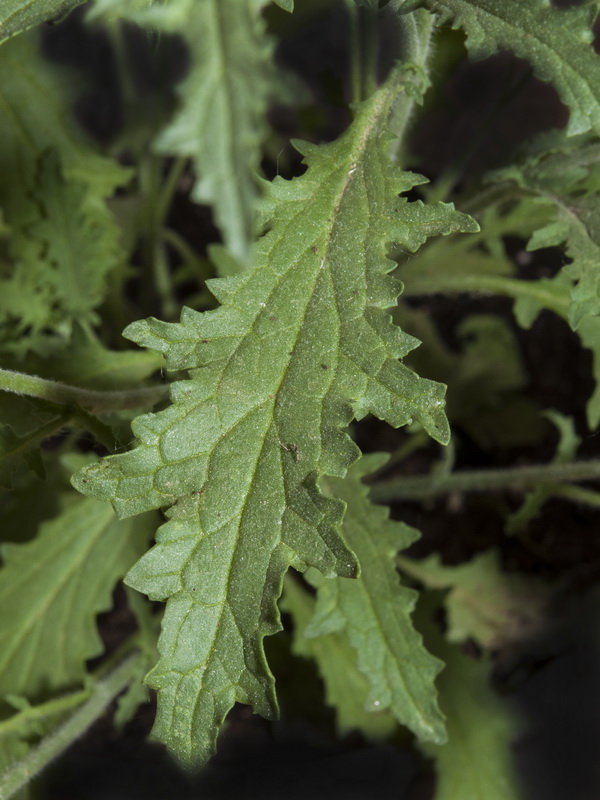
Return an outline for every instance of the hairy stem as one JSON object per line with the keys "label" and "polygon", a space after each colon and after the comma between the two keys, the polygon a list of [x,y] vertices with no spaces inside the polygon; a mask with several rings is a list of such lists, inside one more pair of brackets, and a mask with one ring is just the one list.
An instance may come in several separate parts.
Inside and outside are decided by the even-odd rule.
{"label": "hairy stem", "polygon": [[60,716],[80,705],[90,697],[90,689],[82,689],[34,706],[30,706],[15,714],[7,719],[0,721],[0,739],[20,730],[32,724]]}
{"label": "hairy stem", "polygon": [[555,292],[547,290],[543,283],[536,281],[527,281],[503,276],[486,274],[461,274],[447,273],[415,275],[409,278],[401,273],[405,283],[403,297],[420,296],[441,293],[460,292],[480,294],[498,294],[507,296],[513,299],[524,298],[534,299],[546,308],[561,316],[565,318],[570,301],[568,296],[561,297]]}
{"label": "hairy stem", "polygon": [[0,800],[7,800],[12,797],[35,776],[66,749],[94,723],[104,712],[109,705],[130,683],[139,670],[138,665],[139,653],[134,653],[124,660],[103,678],[98,681],[91,690],[89,698],[62,724],[22,759],[7,769],[0,777]]}
{"label": "hairy stem", "polygon": [[376,502],[409,501],[421,500],[453,492],[490,491],[511,488],[524,488],[539,484],[567,483],[600,479],[600,459],[562,464],[549,464],[518,467],[506,469],[465,471],[446,474],[438,474],[415,476],[405,476],[377,483],[371,487],[371,499]]}
{"label": "hairy stem", "polygon": [[[431,43],[434,26],[434,16],[423,10],[419,10],[400,17],[400,22],[402,26],[403,56],[405,62],[413,65],[417,72],[421,70],[423,74],[415,76],[425,82],[427,73],[427,64],[432,52]],[[397,102],[392,110],[389,126],[390,130],[395,136],[388,149],[388,153],[392,161],[398,162],[408,124],[415,107],[415,101],[405,96],[405,102]]]}
{"label": "hairy stem", "polygon": [[153,406],[168,395],[168,386],[164,385],[117,391],[107,391],[91,390],[62,383],[27,374],[0,368],[0,390],[41,399],[56,404],[71,407],[81,406],[92,413],[98,413]]}

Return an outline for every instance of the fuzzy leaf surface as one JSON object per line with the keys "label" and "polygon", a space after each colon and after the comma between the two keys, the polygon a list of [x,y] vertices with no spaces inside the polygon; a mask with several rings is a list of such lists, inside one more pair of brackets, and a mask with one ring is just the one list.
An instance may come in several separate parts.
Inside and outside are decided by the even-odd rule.
{"label": "fuzzy leaf surface", "polygon": [[390,521],[388,509],[371,503],[368,498],[368,488],[361,483],[361,477],[385,463],[385,456],[366,456],[352,468],[344,480],[328,478],[327,483],[333,493],[347,504],[342,528],[345,541],[357,556],[361,571],[360,576],[353,580],[342,577],[328,581],[313,570],[308,573],[309,580],[317,587],[317,601],[314,617],[305,630],[305,636],[312,638],[335,633],[346,639],[355,651],[356,664],[369,683],[369,693],[366,699],[366,709],[374,711],[389,711],[400,723],[409,727],[420,739],[440,743],[446,741],[443,717],[437,705],[435,679],[443,665],[423,647],[421,635],[414,628],[411,617],[417,595],[414,591],[401,586],[395,560],[398,552],[406,548],[419,537],[418,532],[404,524]]}
{"label": "fuzzy leaf surface", "polygon": [[428,206],[397,197],[420,179],[393,169],[386,155],[386,122],[392,102],[404,88],[404,74],[398,72],[358,111],[354,123],[338,141],[319,147],[303,145],[309,170],[291,183],[278,179],[270,186],[263,235],[256,249],[254,266],[240,275],[210,283],[222,307],[201,314],[186,308],[178,325],[151,319],[128,326],[126,336],[165,355],[168,369],[190,369],[190,380],[172,384],[170,408],[138,418],[132,427],[140,445],[130,453],[104,459],[76,478],[77,489],[111,501],[121,517],[168,505],[170,521],[158,532],[156,547],[131,570],[129,584],[156,599],[169,599],[159,646],[161,658],[148,679],[161,692],[155,732],[187,763],[200,763],[211,754],[219,726],[235,700],[252,704],[257,712],[271,717],[276,711],[273,680],[264,657],[262,639],[280,627],[276,604],[288,564],[302,570],[312,565],[325,575],[355,575],[355,560],[337,532],[344,505],[322,495],[315,484],[319,474],[342,475],[357,456],[357,448],[340,428],[370,412],[398,427],[415,418],[438,440],[448,441],[442,386],[421,379],[397,361],[417,343],[393,326],[386,310],[394,301],[400,286],[386,274],[394,264],[385,257],[386,242],[396,241],[413,251],[430,235],[476,227],[470,218],[443,204]]}
{"label": "fuzzy leaf surface", "polygon": [[455,28],[463,28],[467,35],[466,46],[473,59],[484,59],[504,48],[522,58],[529,60],[537,77],[554,85],[563,101],[570,111],[568,134],[573,135],[592,130],[600,133],[600,57],[594,52],[592,27],[598,12],[594,4],[585,4],[579,8],[557,9],[547,0],[419,0],[415,2],[410,1],[401,5],[401,13],[422,5],[439,15],[440,24],[449,23]]}
{"label": "fuzzy leaf surface", "polygon": [[31,698],[42,692],[64,689],[84,680],[86,660],[102,652],[102,643],[95,627],[95,615],[110,608],[113,588],[144,550],[150,530],[148,517],[119,523],[109,506],[87,498],[77,498],[62,513],[42,525],[37,537],[26,544],[3,546],[2,551],[4,563],[0,571],[0,601],[3,611],[0,627],[0,694],[25,694]]}
{"label": "fuzzy leaf surface", "polygon": [[83,0],[4,0],[0,6],[0,43],[9,38],[41,23],[58,19],[83,2]]}

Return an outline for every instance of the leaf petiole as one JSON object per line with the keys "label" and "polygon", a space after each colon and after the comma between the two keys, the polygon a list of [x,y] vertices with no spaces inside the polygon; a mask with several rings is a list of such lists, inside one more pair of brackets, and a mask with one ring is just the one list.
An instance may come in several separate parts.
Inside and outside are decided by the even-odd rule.
{"label": "leaf petiole", "polygon": [[36,376],[0,368],[0,391],[33,397],[55,404],[71,407],[79,406],[94,414],[133,408],[149,407],[166,398],[168,391],[168,385],[162,385],[125,390],[111,391],[91,390],[46,379]]}

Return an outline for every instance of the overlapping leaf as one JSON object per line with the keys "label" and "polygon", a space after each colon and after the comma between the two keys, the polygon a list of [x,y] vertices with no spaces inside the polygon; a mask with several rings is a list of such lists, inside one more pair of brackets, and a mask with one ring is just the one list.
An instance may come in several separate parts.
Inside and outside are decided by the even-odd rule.
{"label": "overlapping leaf", "polygon": [[266,232],[257,246],[253,268],[236,277],[212,282],[211,289],[223,306],[203,315],[185,308],[180,325],[150,320],[129,326],[126,336],[164,353],[169,368],[192,370],[190,380],[172,385],[172,406],[159,413],[138,418],[132,427],[140,445],[128,454],[105,459],[76,478],[78,489],[113,502],[120,516],[171,504],[170,521],[159,531],[156,547],[130,572],[128,583],[154,598],[169,599],[160,644],[161,659],[148,680],[161,691],[156,731],[184,761],[195,763],[210,755],[219,725],[235,700],[253,704],[257,712],[271,716],[275,710],[274,684],[264,658],[261,639],[279,628],[276,602],[286,568],[314,566],[325,575],[354,575],[355,560],[335,529],[342,516],[342,503],[322,496],[315,484],[318,474],[343,475],[358,451],[340,427],[371,412],[397,426],[416,418],[437,439],[447,441],[448,429],[443,410],[443,387],[419,378],[397,360],[417,343],[393,326],[385,309],[393,303],[400,287],[385,274],[394,265],[384,257],[387,242],[394,240],[413,251],[430,235],[475,228],[473,221],[446,205],[426,206],[397,197],[421,178],[393,170],[387,158],[386,120],[393,101],[404,86],[404,73],[398,69],[372,99],[360,107],[352,127],[337,141],[320,147],[301,145],[309,167],[305,175],[290,182],[277,179],[270,188],[265,217]]}
{"label": "overlapping leaf", "polygon": [[112,591],[117,580],[123,576],[146,546],[151,523],[147,517],[125,522],[117,521],[110,507],[87,498],[78,498],[53,519],[43,524],[36,538],[27,544],[5,545],[2,550],[4,563],[0,570],[0,601],[3,611],[0,627],[0,694],[23,694],[33,698],[41,693],[64,689],[84,680],[86,660],[102,652],[102,644],[95,626],[95,615],[110,608]]}
{"label": "overlapping leaf", "polygon": [[421,739],[442,743],[446,740],[443,719],[437,704],[434,680],[442,665],[425,650],[420,634],[414,629],[411,619],[417,593],[401,586],[395,563],[396,554],[410,545],[420,534],[404,524],[389,521],[387,509],[373,504],[368,500],[368,490],[361,482],[361,477],[385,463],[385,457],[369,456],[353,467],[344,480],[328,478],[327,484],[335,495],[345,501],[347,506],[342,528],[345,541],[356,554],[361,570],[360,577],[353,580],[341,577],[334,580],[326,580],[312,569],[306,574],[317,589],[317,602],[314,616],[303,633],[310,638],[335,633],[350,643],[355,652],[356,665],[370,685],[365,708],[372,711],[389,711],[401,723],[407,726]]}
{"label": "overlapping leaf", "polygon": [[74,320],[92,321],[92,308],[102,299],[105,277],[118,260],[118,229],[103,200],[129,175],[126,170],[95,152],[76,131],[71,120],[63,86],[57,75],[37,52],[37,35],[28,32],[0,47],[0,70],[12,78],[3,82],[0,92],[0,205],[9,234],[6,247],[8,258],[0,267],[0,318],[5,346],[22,351],[28,348],[37,335],[52,333],[67,338]]}
{"label": "overlapping leaf", "polygon": [[552,6],[549,0],[409,0],[401,5],[401,11],[407,11],[419,6],[425,6],[438,15],[440,24],[450,22],[454,28],[463,28],[467,36],[466,45],[472,57],[478,59],[490,56],[502,49],[508,49],[520,57],[529,60],[537,77],[554,85],[563,101],[570,109],[568,132],[572,136],[592,129],[600,134],[600,58],[593,50],[593,24],[598,12],[596,5],[586,3],[580,8],[559,9]]}
{"label": "overlapping leaf", "polygon": [[301,657],[314,659],[324,684],[326,702],[335,710],[337,730],[342,736],[356,729],[370,740],[384,739],[392,735],[398,724],[389,711],[367,707],[369,684],[366,677],[358,670],[356,652],[344,634],[335,632],[308,638],[304,634],[314,614],[316,600],[292,578],[286,578],[282,600],[280,605],[283,610],[291,614],[294,624],[293,652]]}

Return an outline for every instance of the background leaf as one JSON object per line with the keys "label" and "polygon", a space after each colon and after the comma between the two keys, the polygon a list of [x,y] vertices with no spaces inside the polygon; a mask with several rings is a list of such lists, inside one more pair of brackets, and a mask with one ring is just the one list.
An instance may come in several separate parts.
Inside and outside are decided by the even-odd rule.
{"label": "background leaf", "polygon": [[77,498],[53,519],[43,524],[36,539],[21,545],[4,545],[2,549],[4,564],[0,570],[0,601],[4,610],[0,624],[0,695],[23,694],[32,697],[68,688],[84,680],[86,660],[102,652],[102,645],[95,626],[95,615],[110,608],[112,590],[146,546],[153,521],[148,516],[125,522],[117,521],[110,506],[85,498]]}
{"label": "background leaf", "polygon": [[448,742],[441,746],[427,744],[422,748],[434,758],[437,773],[436,800],[523,800],[524,794],[518,779],[511,745],[520,731],[520,723],[516,710],[512,709],[506,700],[495,693],[490,685],[490,664],[485,659],[478,661],[463,654],[458,647],[446,644],[431,624],[427,623],[423,628],[428,646],[447,664],[438,681],[441,706],[447,720]]}
{"label": "background leaf", "polygon": [[22,35],[0,47],[0,70],[12,80],[4,81],[0,90],[0,169],[4,178],[0,187],[0,206],[9,231],[5,258],[0,260],[0,347],[14,353],[22,354],[33,346],[41,346],[53,336],[59,340],[68,341],[74,321],[89,322],[95,320],[91,310],[103,299],[105,277],[119,260],[118,229],[103,200],[128,178],[129,172],[111,160],[99,155],[76,129],[70,115],[64,83],[55,71],[37,52],[37,35],[31,33]]}
{"label": "background leaf", "polygon": [[585,4],[579,8],[555,8],[546,0],[422,0],[410,1],[400,7],[401,13],[423,5],[439,16],[439,24],[450,23],[455,28],[463,28],[467,34],[466,45],[473,59],[483,59],[503,49],[508,49],[521,58],[529,60],[537,77],[554,85],[564,103],[569,107],[570,115],[567,132],[571,135],[583,133],[591,129],[600,134],[600,57],[594,52],[592,27],[598,12],[594,4]]}

